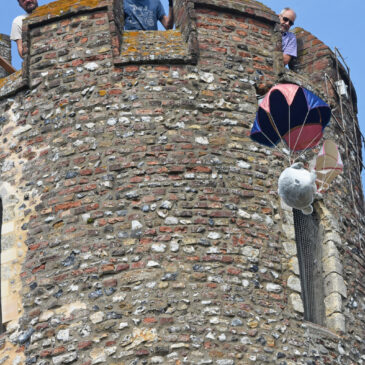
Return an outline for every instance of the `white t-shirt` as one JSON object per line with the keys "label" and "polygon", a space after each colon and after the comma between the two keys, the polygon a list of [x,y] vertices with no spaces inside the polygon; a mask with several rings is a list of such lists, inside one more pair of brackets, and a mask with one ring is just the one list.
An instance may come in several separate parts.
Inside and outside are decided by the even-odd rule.
{"label": "white t-shirt", "polygon": [[27,15],[19,15],[21,16],[17,16],[13,21],[11,31],[10,39],[15,41],[21,39],[22,39],[22,24],[24,17],[25,19]]}

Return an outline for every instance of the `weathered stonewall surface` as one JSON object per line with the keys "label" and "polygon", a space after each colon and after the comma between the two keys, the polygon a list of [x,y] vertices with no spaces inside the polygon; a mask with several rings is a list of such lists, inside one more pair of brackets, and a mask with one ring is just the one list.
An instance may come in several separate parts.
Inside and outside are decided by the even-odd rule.
{"label": "weathered stonewall surface", "polygon": [[[278,82],[292,82],[309,87],[335,107],[339,98],[331,84],[326,85],[322,74],[337,76],[333,53],[318,39],[299,28],[300,52],[294,71],[284,70],[281,57],[281,34],[275,30],[278,18],[271,10],[256,1],[174,0],[177,29],[169,32],[123,33],[121,0],[61,0],[38,8],[24,24],[24,47],[26,53],[23,70],[0,81],[1,178],[0,189],[3,211],[1,246],[1,287],[3,320],[6,330],[1,339],[0,364],[189,364],[200,365],[277,364],[361,364],[365,363],[364,206],[356,150],[350,145],[340,144],[346,171],[315,208],[321,220],[325,306],[324,327],[304,321],[292,212],[281,206],[277,193],[277,179],[286,164],[276,151],[254,144],[248,137],[257,107],[257,98]],[[337,108],[326,136],[342,142],[347,134],[354,144],[357,138],[356,95],[345,71],[340,69],[353,94],[345,102],[343,121]]]}
{"label": "weathered stonewall surface", "polygon": [[[4,34],[0,34],[0,56],[4,58],[7,61],[11,63],[11,49],[10,38],[9,36]],[[0,68],[0,78],[3,78],[7,76],[7,72],[1,67]]]}

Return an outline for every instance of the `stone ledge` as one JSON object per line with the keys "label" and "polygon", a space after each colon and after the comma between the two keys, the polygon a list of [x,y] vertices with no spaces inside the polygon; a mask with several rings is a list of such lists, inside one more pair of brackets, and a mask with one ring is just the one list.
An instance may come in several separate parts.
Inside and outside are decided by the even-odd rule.
{"label": "stone ledge", "polygon": [[166,31],[132,31],[124,32],[122,38],[121,56],[114,59],[114,63],[118,65],[136,64],[177,63],[192,63],[193,58],[188,49],[188,44],[184,42],[181,32],[177,30],[170,30]]}
{"label": "stone ledge", "polygon": [[88,11],[101,8],[105,8],[109,5],[110,1],[108,0],[58,0],[45,5],[38,7],[32,14],[27,17],[27,25],[33,25],[44,22],[48,22],[55,19],[77,13],[81,11]]}
{"label": "stone ledge", "polygon": [[253,0],[239,0],[222,2],[221,0],[192,0],[196,7],[200,5],[206,7],[210,5],[211,6],[218,9],[226,9],[230,11],[236,11],[242,13],[247,14],[252,17],[256,18],[260,18],[266,21],[273,23],[278,23],[279,21],[277,14],[263,4]]}
{"label": "stone ledge", "polygon": [[302,328],[308,329],[309,334],[313,337],[321,339],[325,338],[329,339],[336,340],[340,339],[340,336],[328,328],[335,330],[334,328],[327,323],[326,323],[328,327],[329,328],[310,322],[307,321],[302,324]]}
{"label": "stone ledge", "polygon": [[13,94],[14,94],[21,89],[27,86],[27,80],[22,77],[22,70],[20,70],[4,78],[0,79],[0,98],[8,97]]}

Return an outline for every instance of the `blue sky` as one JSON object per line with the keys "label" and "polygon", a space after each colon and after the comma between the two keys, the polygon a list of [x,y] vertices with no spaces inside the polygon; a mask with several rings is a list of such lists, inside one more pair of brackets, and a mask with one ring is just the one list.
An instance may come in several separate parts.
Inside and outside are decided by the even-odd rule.
{"label": "blue sky", "polygon": [[[292,7],[297,13],[296,25],[305,29],[310,32],[326,44],[331,48],[337,47],[340,51],[351,70],[351,77],[357,91],[360,128],[365,135],[365,79],[364,75],[365,67],[363,65],[365,58],[365,50],[363,38],[364,31],[363,28],[365,8],[365,0],[351,0],[347,1],[333,0],[293,0],[289,1],[285,0],[263,0],[260,1],[278,13],[284,7]],[[0,13],[0,33],[10,34],[11,23],[14,17],[20,14],[22,10],[18,5],[16,0],[4,1],[3,8],[5,11]],[[21,61],[13,44],[13,63],[16,68],[20,68]],[[168,0],[161,0],[167,12],[168,6]],[[38,0],[40,6],[41,5],[51,2],[47,0]],[[365,187],[365,171],[362,172],[363,184]]]}

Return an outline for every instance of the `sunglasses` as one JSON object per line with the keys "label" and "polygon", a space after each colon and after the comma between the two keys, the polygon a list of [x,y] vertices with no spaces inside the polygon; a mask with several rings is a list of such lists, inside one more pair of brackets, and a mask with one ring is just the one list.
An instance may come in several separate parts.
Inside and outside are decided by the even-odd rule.
{"label": "sunglasses", "polygon": [[288,22],[290,26],[293,26],[294,24],[294,22],[288,18],[286,17],[282,17],[282,18],[284,22]]}

